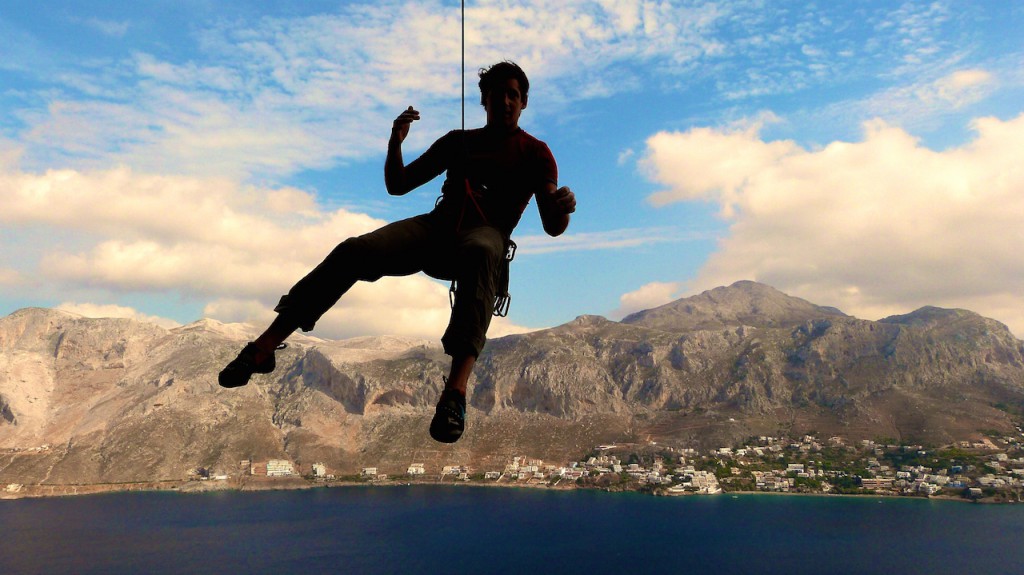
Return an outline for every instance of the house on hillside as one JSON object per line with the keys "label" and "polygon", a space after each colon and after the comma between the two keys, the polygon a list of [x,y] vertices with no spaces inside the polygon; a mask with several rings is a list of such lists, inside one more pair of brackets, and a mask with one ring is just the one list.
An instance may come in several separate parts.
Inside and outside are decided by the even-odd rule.
{"label": "house on hillside", "polygon": [[312,464],[312,472],[313,476],[319,478],[323,478],[327,476],[327,472],[325,464],[321,462],[316,463]]}
{"label": "house on hillside", "polygon": [[294,467],[291,461],[275,459],[267,462],[266,467],[266,475],[269,477],[281,477],[294,475]]}

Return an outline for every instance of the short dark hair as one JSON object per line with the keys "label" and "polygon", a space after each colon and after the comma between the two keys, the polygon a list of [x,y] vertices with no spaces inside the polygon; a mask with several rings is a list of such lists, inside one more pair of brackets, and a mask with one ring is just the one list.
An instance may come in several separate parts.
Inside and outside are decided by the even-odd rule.
{"label": "short dark hair", "polygon": [[529,88],[529,81],[525,73],[516,63],[507,60],[479,70],[479,87],[481,94],[481,105],[486,105],[486,100],[488,92],[495,86],[509,79],[515,79],[518,81],[523,101],[527,100]]}

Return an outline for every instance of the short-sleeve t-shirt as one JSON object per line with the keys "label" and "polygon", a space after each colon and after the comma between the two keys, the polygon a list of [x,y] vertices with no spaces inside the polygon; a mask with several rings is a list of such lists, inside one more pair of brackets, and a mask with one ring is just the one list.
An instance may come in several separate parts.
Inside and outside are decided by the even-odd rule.
{"label": "short-sleeve t-shirt", "polygon": [[[520,220],[533,195],[544,190],[548,183],[557,184],[557,165],[546,143],[519,129],[513,133],[496,135],[485,128],[470,130],[453,130],[438,140],[423,154],[423,159],[448,171],[442,188],[443,196],[439,209],[452,210],[457,206],[462,217],[470,221],[479,221],[482,211],[483,222],[496,227],[509,236]],[[473,199],[467,198],[466,182],[473,191]]]}

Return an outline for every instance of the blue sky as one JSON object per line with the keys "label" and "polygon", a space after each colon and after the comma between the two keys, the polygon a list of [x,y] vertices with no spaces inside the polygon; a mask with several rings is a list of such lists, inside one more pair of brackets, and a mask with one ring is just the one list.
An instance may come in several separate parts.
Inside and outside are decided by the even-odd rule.
{"label": "blue sky", "polygon": [[[558,160],[561,182],[576,191],[580,207],[564,237],[545,238],[532,205],[514,236],[522,249],[513,266],[511,316],[492,325],[492,335],[557,325],[584,313],[614,317],[747,278],[869,320],[930,305],[971,309],[1008,324],[1018,336],[1024,334],[1024,231],[1024,175],[1018,155],[1024,141],[1024,4],[1013,2],[679,2],[523,1],[466,2],[466,125],[482,124],[474,70],[507,58],[522,64],[533,84],[522,127],[548,143]],[[227,322],[267,322],[277,297],[346,237],[431,208],[441,180],[399,199],[384,192],[381,167],[392,118],[410,104],[422,113],[404,147],[408,159],[461,122],[460,4],[455,2],[279,2],[178,0],[131,3],[9,0],[0,14],[0,315],[27,306],[57,307],[85,315],[138,317],[171,325],[208,317]],[[317,335],[333,338],[385,333],[436,339],[447,321],[446,285],[418,276],[357,286],[321,323]]]}

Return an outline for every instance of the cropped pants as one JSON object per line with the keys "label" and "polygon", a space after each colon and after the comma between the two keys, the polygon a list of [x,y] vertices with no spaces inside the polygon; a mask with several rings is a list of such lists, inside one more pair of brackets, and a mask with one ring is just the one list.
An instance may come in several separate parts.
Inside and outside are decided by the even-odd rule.
{"label": "cropped pants", "polygon": [[385,225],[377,230],[342,242],[315,268],[292,287],[274,309],[280,316],[289,319],[304,331],[310,331],[318,320],[358,281],[375,281],[385,276],[407,276],[421,271],[437,279],[456,280],[457,287],[450,321],[442,339],[445,352],[453,357],[478,356],[483,348],[494,308],[500,267],[503,263],[506,248],[504,236],[498,229],[487,225],[479,225],[456,232],[449,218],[440,217],[436,211]]}

